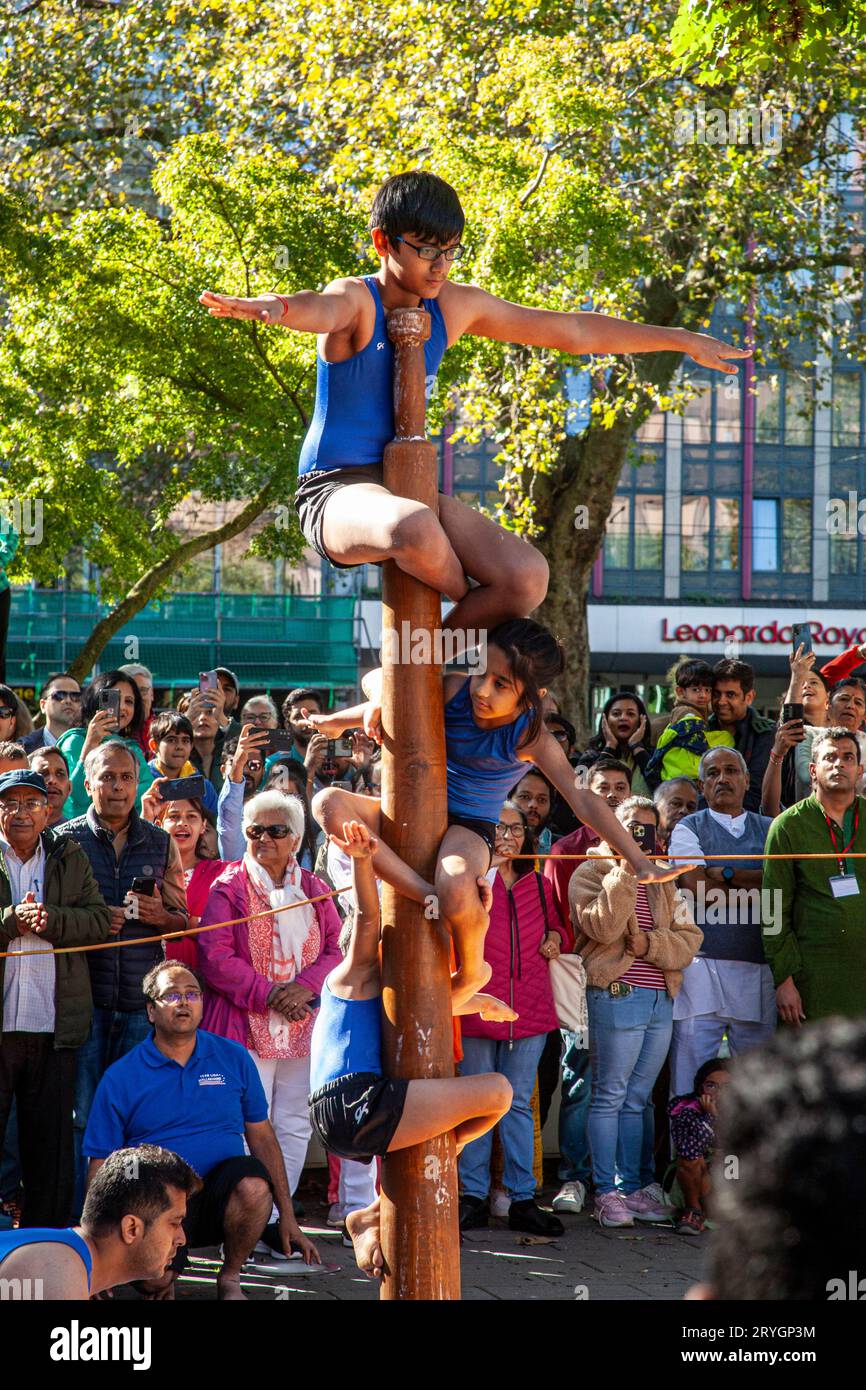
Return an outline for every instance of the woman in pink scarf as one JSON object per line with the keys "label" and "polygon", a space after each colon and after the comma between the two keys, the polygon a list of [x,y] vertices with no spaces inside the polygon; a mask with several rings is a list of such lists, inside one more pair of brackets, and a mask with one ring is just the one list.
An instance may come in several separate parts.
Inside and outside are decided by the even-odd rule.
{"label": "woman in pink scarf", "polygon": [[341,922],[331,899],[299,907],[292,904],[330,892],[328,885],[298,865],[295,855],[304,833],[303,807],[297,797],[270,789],[253,796],[244,806],[243,821],[247,847],[243,860],[228,866],[213,884],[200,925],[249,919],[199,935],[199,967],[206,986],[202,1026],[207,1030],[245,1045],[250,1051],[270,1102],[270,1118],[283,1152],[290,1189],[294,1193],[302,1170],[311,1131],[309,1113],[310,1039],[323,980],[342,959],[338,944]]}

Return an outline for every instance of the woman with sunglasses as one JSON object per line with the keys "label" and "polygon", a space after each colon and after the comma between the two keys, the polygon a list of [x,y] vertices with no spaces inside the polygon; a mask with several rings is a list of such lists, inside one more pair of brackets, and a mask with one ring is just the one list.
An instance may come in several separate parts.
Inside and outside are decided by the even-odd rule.
{"label": "woman with sunglasses", "polygon": [[[92,803],[85,786],[85,760],[92,750],[108,739],[120,740],[132,751],[138,766],[138,784],[135,807],[141,813],[142,797],[152,784],[153,774],[144,756],[140,740],[144,724],[144,707],[138,687],[131,677],[116,670],[105,672],[94,678],[82,693],[80,723],[66,732],[56,744],[69,763],[71,791],[65,807],[66,818],[71,819],[85,814]],[[119,697],[119,714],[100,705],[100,696],[106,691],[116,691]]]}
{"label": "woman with sunglasses", "polygon": [[[549,882],[534,869],[535,846],[525,814],[513,801],[505,801],[498,817],[492,866],[487,876],[494,895],[484,947],[484,958],[493,970],[485,989],[517,1014],[517,1019],[499,1023],[472,1013],[462,1020],[464,1059],[460,1069],[463,1076],[497,1072],[508,1078],[513,1092],[511,1107],[498,1126],[504,1156],[503,1182],[511,1198],[508,1216],[509,1228],[545,1236],[562,1235],[563,1224],[535,1204],[534,1129],[531,1101],[539,1063],[549,1033],[558,1027],[549,975],[549,960],[557,955],[565,933]],[[492,1129],[465,1147],[459,1165],[461,1187],[460,1222],[462,1230],[488,1226]]]}
{"label": "woman with sunglasses", "polygon": [[[146,797],[143,811],[147,820],[149,806],[153,806],[153,821],[169,834],[177,845],[183,870],[190,929],[198,927],[213,884],[227,866],[227,862],[218,857],[210,842],[209,831],[215,829],[215,821],[198,798],[164,802]],[[170,943],[170,957],[198,971],[199,965],[198,937],[186,937]],[[151,790],[158,796],[159,778]]]}
{"label": "woman with sunglasses", "polygon": [[[311,1130],[309,1113],[310,1041],[322,985],[328,973],[340,963],[340,918],[330,896],[312,904],[306,900],[330,893],[328,886],[297,863],[305,827],[303,808],[298,798],[274,789],[257,793],[244,804],[243,825],[247,846],[243,859],[228,866],[212,886],[200,924],[229,923],[198,936],[199,967],[207,989],[201,1026],[248,1047],[269,1099],[270,1117],[282,1150],[291,1191],[295,1190],[302,1171]],[[266,1233],[266,1244],[279,1251],[277,1227]]]}

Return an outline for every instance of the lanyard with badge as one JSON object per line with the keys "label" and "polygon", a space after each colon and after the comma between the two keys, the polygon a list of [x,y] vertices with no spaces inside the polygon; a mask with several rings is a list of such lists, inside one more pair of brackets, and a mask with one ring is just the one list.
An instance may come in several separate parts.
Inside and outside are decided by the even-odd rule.
{"label": "lanyard with badge", "polygon": [[[839,857],[839,875],[830,877],[829,883],[833,897],[837,899],[849,896],[859,895],[859,883],[856,876],[847,872],[844,858]],[[824,812],[834,851],[841,856],[847,854],[856,838],[859,822],[859,803],[855,802],[853,830],[852,835],[847,845],[840,851],[837,840],[833,821]]]}

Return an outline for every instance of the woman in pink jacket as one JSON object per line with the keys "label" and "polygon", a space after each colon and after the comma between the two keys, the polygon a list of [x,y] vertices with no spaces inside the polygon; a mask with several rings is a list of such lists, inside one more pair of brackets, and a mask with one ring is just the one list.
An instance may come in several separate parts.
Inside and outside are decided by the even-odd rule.
{"label": "woman in pink jacket", "polygon": [[270,1119],[282,1149],[290,1190],[294,1193],[302,1170],[311,1131],[309,1112],[310,1040],[323,981],[342,958],[338,944],[341,922],[331,899],[303,906],[292,905],[330,891],[328,885],[298,865],[295,855],[304,833],[304,813],[299,799],[275,789],[253,795],[244,805],[243,824],[247,847],[243,860],[228,865],[212,886],[200,925],[245,918],[249,920],[199,935],[199,968],[206,986],[202,1025],[206,1030],[244,1044],[250,1051],[270,1102]]}
{"label": "woman in pink jacket", "polygon": [[[515,855],[533,855],[535,847],[525,816],[515,802],[504,802],[496,829],[495,852],[488,876],[494,893],[488,929],[483,956],[493,971],[485,990],[508,1003],[519,1016],[514,1023],[495,1023],[470,1014],[462,1020],[463,1052],[462,1075],[497,1072],[507,1077],[513,1089],[512,1107],[497,1126],[504,1154],[504,1184],[511,1197],[508,1219],[511,1229],[550,1236],[563,1234],[562,1223],[536,1206],[533,1165],[534,1135],[531,1101],[538,1065],[548,1034],[558,1027],[549,975],[549,962],[567,936],[549,883],[535,870],[532,858],[513,859]],[[488,1225],[492,1131],[464,1147],[459,1164],[461,1186],[460,1223],[463,1230]]]}

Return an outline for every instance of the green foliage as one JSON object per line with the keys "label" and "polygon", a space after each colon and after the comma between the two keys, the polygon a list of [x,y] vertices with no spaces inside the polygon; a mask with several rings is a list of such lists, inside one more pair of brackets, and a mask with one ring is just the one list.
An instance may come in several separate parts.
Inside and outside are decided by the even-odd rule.
{"label": "green foliage", "polygon": [[[802,76],[813,66],[823,70],[839,60],[846,46],[861,44],[866,36],[866,3],[862,0],[707,0],[700,6],[693,0],[682,0],[671,34],[671,48],[674,56],[689,66],[697,66],[696,81],[709,83],[771,69],[782,59],[792,72]],[[840,79],[845,73],[844,59],[839,65]]]}

